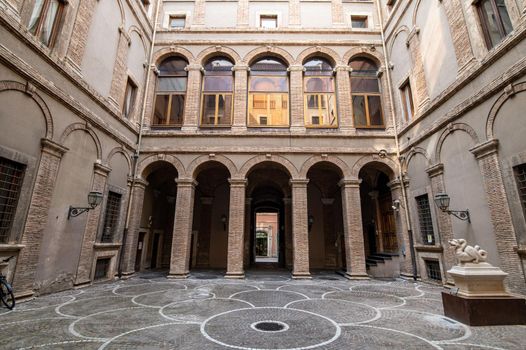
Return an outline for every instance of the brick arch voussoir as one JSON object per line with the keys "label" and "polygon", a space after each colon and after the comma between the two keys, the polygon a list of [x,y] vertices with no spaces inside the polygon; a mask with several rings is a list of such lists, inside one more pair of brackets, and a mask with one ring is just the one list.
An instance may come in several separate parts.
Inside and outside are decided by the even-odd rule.
{"label": "brick arch voussoir", "polygon": [[473,141],[473,145],[477,145],[479,142],[479,138],[475,131],[472,127],[467,124],[463,123],[452,123],[448,124],[441,134],[437,142],[435,149],[433,158],[435,164],[442,163],[440,154],[443,144],[449,135],[456,131],[462,131],[467,133]]}
{"label": "brick arch voussoir", "polygon": [[494,129],[495,121],[501,108],[511,97],[515,96],[519,93],[526,91],[526,82],[522,82],[511,86],[511,88],[506,91],[502,93],[492,106],[487,118],[486,125],[486,140],[491,140],[495,138]]}
{"label": "brick arch voussoir", "polygon": [[121,22],[120,24],[123,28],[126,22],[126,17],[124,5],[123,6],[122,0],[117,0],[117,2],[119,7],[121,18]]}
{"label": "brick arch voussoir", "polygon": [[393,36],[393,38],[394,39],[390,40],[389,45],[387,49],[388,53],[389,53],[389,57],[392,57],[392,52],[394,44],[396,41],[397,37],[403,33],[405,33],[406,37],[406,42],[409,35],[410,31],[408,27],[404,25],[402,25],[402,26],[398,28]]}
{"label": "brick arch voussoir", "polygon": [[253,50],[248,53],[244,56],[243,61],[245,64],[249,65],[256,59],[267,55],[282,58],[288,66],[293,65],[295,61],[291,54],[287,51],[281,48],[273,46],[267,46],[263,47],[260,47]]}
{"label": "brick arch voussoir", "polygon": [[367,57],[373,60],[378,66],[378,68],[382,67],[385,61],[384,55],[376,49],[372,50],[371,48],[365,47],[354,47],[346,52],[343,58],[343,63],[348,64],[350,60],[356,57]]}
{"label": "brick arch voussoir", "polygon": [[139,162],[137,168],[137,176],[146,181],[146,176],[144,176],[145,170],[151,165],[157,162],[164,162],[169,164],[173,166],[176,170],[179,178],[184,177],[185,173],[185,169],[182,162],[178,158],[174,156],[161,153],[162,154],[157,154],[149,155],[141,160]]}
{"label": "brick arch voussoir", "polygon": [[165,58],[172,56],[180,56],[187,60],[189,64],[196,63],[196,59],[190,51],[182,47],[178,46],[169,46],[171,47],[166,47],[159,50],[155,52],[153,58],[152,62],[157,65],[161,63]]}
{"label": "brick arch voussoir", "polygon": [[109,167],[109,165],[113,157],[117,154],[122,154],[125,158],[128,165],[128,175],[132,175],[132,162],[130,156],[126,151],[124,147],[120,146],[117,146],[111,150],[106,158],[105,164]]}
{"label": "brick arch voussoir", "polygon": [[351,175],[350,179],[357,179],[359,176],[360,170],[365,166],[371,163],[381,163],[388,167],[391,172],[392,181],[397,174],[398,164],[394,160],[388,157],[381,157],[378,155],[365,155],[356,161],[352,168]]}
{"label": "brick arch voussoir", "polygon": [[341,172],[344,178],[350,178],[352,175],[351,170],[347,164],[343,160],[336,156],[323,157],[320,155],[314,155],[308,159],[304,162],[299,173],[299,178],[306,178],[309,171],[313,166],[321,162],[325,162],[330,163],[338,168]]}
{"label": "brick arch voussoir", "polygon": [[413,157],[417,155],[418,154],[422,155],[426,160],[426,165],[429,166],[431,165],[430,160],[430,158],[426,150],[420,147],[414,147],[409,151],[401,165],[402,165],[402,170],[405,174],[406,173],[409,166],[409,164]]}
{"label": "brick arch voussoir", "polygon": [[264,155],[260,155],[252,158],[245,162],[241,167],[235,178],[246,178],[251,169],[255,166],[261,163],[265,162],[269,162],[278,164],[284,167],[288,172],[292,179],[300,178],[299,173],[297,169],[291,161],[281,156],[272,155],[271,157]]}
{"label": "brick arch voussoir", "polygon": [[59,139],[59,143],[63,145],[70,134],[75,131],[81,130],[86,132],[90,135],[94,142],[96,146],[97,152],[97,159],[101,161],[103,160],[102,153],[102,146],[99,138],[89,123],[85,123],[77,122],[79,123],[74,123],[68,126],[64,131]]}
{"label": "brick arch voussoir", "polygon": [[332,49],[324,47],[317,46],[315,47],[311,47],[306,49],[299,54],[295,62],[295,65],[302,65],[305,60],[309,58],[318,56],[326,58],[330,60],[333,67],[342,64],[342,61],[340,55]]}
{"label": "brick arch voussoir", "polygon": [[50,111],[47,105],[41,96],[38,94],[33,86],[29,84],[23,84],[19,82],[13,81],[0,81],[0,93],[4,91],[18,91],[26,94],[30,96],[40,109],[42,113],[45,120],[46,127],[45,138],[52,141],[54,134],[54,125],[52,116]]}
{"label": "brick arch voussoir", "polygon": [[198,54],[195,60],[198,63],[204,66],[207,60],[213,57],[218,56],[225,56],[229,58],[233,61],[235,65],[241,64],[242,60],[240,55],[233,49],[229,47],[223,46],[213,46],[205,49]]}
{"label": "brick arch voussoir", "polygon": [[229,172],[231,178],[235,176],[238,172],[237,168],[231,159],[225,156],[221,155],[215,155],[213,158],[208,155],[201,155],[192,161],[188,166],[185,174],[187,178],[192,178],[194,179],[198,176],[197,171],[200,166],[208,162],[216,162],[221,164],[225,166]]}
{"label": "brick arch voussoir", "polygon": [[145,58],[149,57],[148,56],[148,46],[145,40],[145,36],[142,30],[135,25],[133,25],[129,28],[128,33],[128,34],[131,39],[131,35],[134,31],[136,33],[141,41],[144,50]]}

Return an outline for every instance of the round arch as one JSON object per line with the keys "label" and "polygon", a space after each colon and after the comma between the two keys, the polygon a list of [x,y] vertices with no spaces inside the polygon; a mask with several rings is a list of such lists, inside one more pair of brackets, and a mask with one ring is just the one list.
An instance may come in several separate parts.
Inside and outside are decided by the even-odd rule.
{"label": "round arch", "polygon": [[408,27],[404,25],[398,28],[393,36],[392,40],[390,40],[389,45],[387,50],[389,54],[389,57],[392,57],[392,52],[394,44],[396,41],[397,37],[403,33],[405,33],[407,39],[409,32],[410,32]]}
{"label": "round arch", "polygon": [[118,5],[120,10],[121,17],[121,21],[120,26],[124,28],[125,26],[126,20],[126,16],[124,6],[122,2],[122,0],[117,0]]}
{"label": "round arch", "polygon": [[463,123],[452,123],[454,124],[449,124],[441,134],[436,144],[434,157],[433,157],[435,164],[441,163],[441,159],[440,155],[443,144],[447,137],[455,131],[462,131],[466,133],[470,136],[475,146],[479,143],[479,138],[475,131],[472,127],[467,124]]}
{"label": "round arch", "polygon": [[22,92],[30,96],[40,109],[45,119],[46,129],[45,138],[49,140],[53,139],[54,132],[54,128],[53,121],[50,111],[47,105],[40,95],[36,92],[34,87],[28,83],[29,84],[23,84],[19,82],[13,81],[0,81],[0,93],[4,91],[9,91],[9,90]]}
{"label": "round arch", "polygon": [[257,59],[266,56],[273,56],[282,59],[288,66],[292,65],[295,61],[291,55],[285,50],[278,47],[272,46],[268,46],[264,47],[260,47],[253,50],[246,54],[244,58],[243,57],[243,62],[249,65],[253,63]]}
{"label": "round arch", "polygon": [[269,157],[265,155],[260,155],[252,158],[245,162],[240,169],[236,178],[246,178],[251,169],[258,164],[266,162],[273,163],[277,164],[283,167],[288,171],[289,175],[292,179],[298,178],[298,171],[294,165],[287,159],[281,156],[272,155],[274,156]]}
{"label": "round arch", "polygon": [[340,169],[342,173],[344,178],[351,178],[351,171],[347,164],[342,160],[338,157],[334,156],[323,157],[320,155],[314,155],[308,159],[304,162],[299,173],[299,178],[307,178],[308,171],[315,165],[319,163],[324,162],[330,163]]}
{"label": "round arch", "polygon": [[511,97],[515,96],[519,93],[526,91],[526,82],[522,82],[524,83],[520,83],[510,86],[513,88],[508,91],[503,92],[495,102],[491,108],[486,123],[486,140],[490,140],[494,139],[494,127],[496,118],[498,113],[502,107]]}
{"label": "round arch", "polygon": [[348,65],[351,60],[356,57],[366,57],[372,59],[377,64],[379,68],[382,67],[384,62],[385,62],[384,55],[377,50],[373,50],[369,48],[359,47],[354,47],[346,52],[343,58],[343,63]]}
{"label": "round arch", "polygon": [[313,57],[322,57],[328,59],[333,66],[334,67],[338,65],[342,64],[341,59],[338,53],[333,50],[329,48],[317,46],[318,47],[313,47],[306,49],[299,54],[295,62],[295,65],[303,65],[305,60],[309,59]]}
{"label": "round arch", "polygon": [[171,47],[166,47],[159,50],[154,53],[152,62],[157,65],[163,61],[166,58],[170,56],[180,56],[185,59],[189,62],[189,64],[195,63],[196,60],[190,51],[182,47],[178,46],[169,46]]}
{"label": "round arch", "polygon": [[413,157],[417,155],[418,154],[422,155],[426,160],[427,167],[428,166],[430,166],[430,159],[428,154],[426,150],[420,147],[413,147],[415,148],[411,148],[404,161],[402,164],[402,170],[404,173],[408,171],[407,170],[409,166],[409,164]]}
{"label": "round arch", "polygon": [[203,67],[209,59],[216,56],[225,56],[229,58],[233,61],[235,65],[241,64],[241,58],[239,54],[233,49],[229,47],[221,46],[213,46],[207,48],[203,50],[197,55],[196,59],[196,63],[201,64]]}
{"label": "round arch", "polygon": [[398,167],[397,163],[389,157],[381,157],[377,155],[366,155],[357,160],[356,163],[353,165],[350,178],[353,179],[357,179],[359,176],[360,170],[365,166],[372,163],[379,163],[385,165],[389,171],[389,178],[394,179],[396,175]]}
{"label": "round arch", "polygon": [[238,173],[237,168],[233,162],[228,158],[222,155],[217,155],[213,157],[206,155],[202,155],[193,160],[188,166],[185,174],[187,178],[196,178],[196,173],[199,167],[204,164],[208,162],[214,162],[219,163],[225,166],[229,172],[231,178]]}
{"label": "round arch", "polygon": [[122,154],[125,158],[127,162],[128,166],[128,175],[132,175],[132,164],[131,159],[129,155],[122,146],[117,146],[110,151],[106,159],[105,164],[109,165],[114,155],[118,153]]}
{"label": "round arch", "polygon": [[128,34],[131,39],[131,35],[134,31],[137,34],[141,41],[144,51],[145,56],[147,59],[148,55],[148,47],[146,43],[144,38],[144,34],[142,30],[136,26],[134,25],[133,25],[129,28],[128,33]]}
{"label": "round arch", "polygon": [[102,147],[100,141],[98,137],[89,124],[83,123],[73,123],[66,128],[62,134],[59,140],[59,144],[64,144],[67,138],[71,133],[75,131],[80,130],[87,132],[92,138],[96,146],[97,150],[97,159],[102,161]]}
{"label": "round arch", "polygon": [[155,155],[150,155],[140,161],[137,168],[137,173],[141,178],[145,180],[149,174],[146,170],[154,163],[159,162],[164,162],[170,164],[175,168],[177,172],[179,177],[183,177],[185,173],[184,167],[179,159],[172,155],[158,154],[153,154]]}

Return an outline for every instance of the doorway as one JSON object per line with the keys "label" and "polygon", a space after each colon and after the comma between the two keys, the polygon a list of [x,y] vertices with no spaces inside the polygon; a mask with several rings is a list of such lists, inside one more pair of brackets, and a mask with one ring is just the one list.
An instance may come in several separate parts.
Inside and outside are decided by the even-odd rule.
{"label": "doorway", "polygon": [[255,246],[254,244],[255,252],[255,263],[279,263],[279,213],[275,212],[256,212],[255,216]]}

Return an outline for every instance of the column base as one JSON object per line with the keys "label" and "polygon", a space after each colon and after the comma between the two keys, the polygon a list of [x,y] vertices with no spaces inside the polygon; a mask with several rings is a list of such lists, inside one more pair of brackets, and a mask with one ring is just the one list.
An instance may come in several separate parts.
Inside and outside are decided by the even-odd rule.
{"label": "column base", "polygon": [[190,275],[189,272],[186,272],[182,273],[169,273],[167,276],[168,279],[187,279],[189,276]]}
{"label": "column base", "polygon": [[344,276],[346,278],[350,280],[368,280],[370,279],[369,275],[365,274],[355,274],[347,272],[346,272]]}
{"label": "column base", "polygon": [[135,276],[135,272],[130,271],[128,272],[122,272],[121,275],[120,279],[128,279],[134,276]]}
{"label": "column base", "polygon": [[224,277],[226,279],[244,279],[245,277],[245,276],[244,272],[227,272]]}
{"label": "column base", "polygon": [[309,272],[293,272],[292,274],[292,278],[295,279],[312,279],[312,277]]}

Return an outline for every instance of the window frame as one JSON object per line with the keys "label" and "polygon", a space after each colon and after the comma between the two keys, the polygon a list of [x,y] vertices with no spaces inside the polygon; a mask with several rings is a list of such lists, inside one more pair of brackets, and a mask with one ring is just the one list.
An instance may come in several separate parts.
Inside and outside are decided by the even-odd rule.
{"label": "window frame", "polygon": [[[187,24],[187,15],[185,14],[169,14],[168,17],[168,28],[171,30],[181,30],[186,28]],[[172,26],[172,20],[176,20],[177,19],[182,19],[185,21],[184,22],[183,26]]]}
{"label": "window frame", "polygon": [[[523,219],[526,220],[526,163],[524,163],[513,166],[513,174],[518,195],[519,205],[522,209]],[[524,175],[525,180],[520,179]]]}
{"label": "window frame", "polygon": [[[8,213],[4,206],[1,212],[2,216],[7,213],[10,217],[8,224],[5,228],[6,235],[0,236],[0,240],[0,244],[8,244],[11,242],[13,235],[13,227],[17,220],[17,214],[19,207],[21,196],[24,189],[25,180],[27,169],[27,164],[21,163],[5,157],[0,156],[0,162],[5,163],[17,172],[18,172],[17,179],[16,178],[17,184],[14,184],[12,179],[10,185],[16,185],[16,194],[10,198],[11,202],[10,204],[5,204],[6,208],[8,206],[12,207],[11,212]],[[7,188],[1,191],[0,194],[5,191],[10,191]],[[8,221],[3,219],[2,219],[2,221]],[[1,170],[4,167],[0,167]],[[0,177],[2,174],[0,172]]]}
{"label": "window frame", "polygon": [[[279,28],[280,26],[279,19],[279,15],[276,13],[260,13],[258,17],[258,28],[265,30],[275,30]],[[262,23],[264,19],[275,19],[275,22],[276,26],[274,27],[264,27]]]}
{"label": "window frame", "polygon": [[[333,69],[333,66],[328,60],[321,57],[312,57],[305,61],[304,65],[303,84],[304,122],[306,128],[321,129],[335,129],[339,127],[337,95],[336,91],[336,81]],[[310,96],[315,96],[318,107],[318,115],[319,119],[324,113],[322,112],[326,110],[328,115],[331,110],[329,101],[331,96],[333,101],[333,107],[335,124],[316,124],[312,123],[312,119],[308,120],[310,116],[309,110],[314,110],[313,108],[309,108],[308,101]],[[316,91],[308,91],[307,86],[308,80],[313,78],[326,79],[331,79],[332,92]],[[331,67],[330,71],[326,69],[314,70],[310,71],[305,65],[314,60],[326,61],[324,62]],[[324,109],[322,100],[326,100],[326,105]]]}
{"label": "window frame", "polygon": [[[101,243],[112,243],[116,241],[117,236],[120,226],[122,211],[122,207],[124,195],[119,191],[109,189],[106,194],[105,206],[104,210],[104,214],[102,218],[102,222],[100,240]],[[105,232],[107,222],[109,215],[113,215],[112,221],[111,232],[109,236],[109,240],[104,238],[106,237]],[[114,204],[117,203],[117,207],[116,211],[109,207],[110,204]],[[110,197],[117,198],[117,201],[113,203],[110,203]],[[112,210],[112,212],[109,211]]]}
{"label": "window frame", "polygon": [[[487,49],[490,50],[496,46],[507,36],[512,32],[507,33],[501,16],[495,0],[474,0],[473,3],[475,6],[479,17],[482,30]],[[494,12],[498,30],[500,35],[500,41],[493,43],[491,37],[489,30],[489,24],[487,16],[487,13],[483,10],[482,5],[484,1],[489,1],[491,5]],[[510,19],[510,25],[513,27],[509,13],[507,7],[505,7],[507,12]]]}
{"label": "window frame", "polygon": [[[42,32],[43,26],[52,0],[43,0],[44,2],[41,10],[40,15],[36,24],[36,28],[33,33],[29,27],[30,23],[28,23],[28,31],[40,42],[44,45],[50,48],[53,48],[56,42],[58,36],[59,30],[60,25],[61,25],[66,6],[68,2],[65,0],[57,0],[59,7],[55,16],[52,26],[51,33],[49,37],[49,41],[47,44],[42,41],[40,37]],[[32,17],[35,9],[35,2],[33,5],[33,11],[30,18]]]}
{"label": "window frame", "polygon": [[[402,115],[404,119],[404,123],[409,122],[414,119],[415,113],[416,112],[413,92],[409,78],[407,78],[399,85],[399,89],[402,111]],[[407,114],[408,110],[407,102],[409,102],[410,111],[410,115]]]}
{"label": "window frame", "polygon": [[[188,75],[185,70],[186,75],[171,74],[173,75],[161,75],[158,72],[157,76],[154,93],[154,100],[152,110],[152,117],[150,121],[150,126],[154,128],[178,128],[182,127],[185,118],[186,106],[187,101],[186,96],[188,92]],[[186,80],[186,88],[184,92],[180,91],[158,91],[160,79],[169,77],[175,78],[178,77],[184,77]],[[172,102],[173,96],[184,96],[184,99],[181,114],[181,122],[176,124],[170,124],[170,119],[172,106]],[[167,104],[164,116],[166,117],[166,123],[162,124],[154,124],[155,116],[155,109],[157,104],[157,100],[158,96],[168,96]],[[172,57],[178,58],[183,61],[188,65],[188,61],[184,58],[179,56],[170,56],[164,58],[157,66],[157,70],[164,62]]]}
{"label": "window frame", "polygon": [[[234,114],[235,82],[235,75],[232,70],[230,75],[223,74],[213,74],[214,71],[210,71],[211,74],[207,74],[206,67],[202,79],[201,89],[200,118],[200,128],[230,128],[233,123]],[[225,91],[205,91],[205,80],[207,76],[210,77],[228,76],[232,78],[232,91],[223,90]],[[219,97],[221,96],[225,97],[230,95],[231,99],[230,114],[230,120],[228,124],[218,124],[219,106]],[[214,124],[204,124],[203,121],[205,117],[205,96],[215,96],[215,103]],[[228,60],[234,68],[234,62],[230,59],[226,57],[219,56],[211,58],[208,62],[218,59]]]}
{"label": "window frame", "polygon": [[[134,80],[129,75],[127,79],[126,87],[122,109],[122,114],[125,119],[131,120],[132,115],[133,116],[137,98],[138,90],[138,86]],[[131,100],[130,106],[128,106],[127,99],[129,91],[131,90],[131,96],[130,100]]]}
{"label": "window frame", "polygon": [[[364,14],[351,14],[350,17],[351,28],[354,30],[365,30],[370,29],[369,22],[369,16]],[[352,22],[356,20],[363,20],[365,25],[364,27],[355,27]]]}
{"label": "window frame", "polygon": [[[421,239],[424,245],[436,245],[436,238],[432,212],[429,193],[425,192],[421,194],[414,197],[418,222],[418,227]],[[423,210],[420,200],[425,197],[427,204],[426,211]],[[428,239],[429,231],[430,229],[432,239],[430,243]],[[429,217],[423,217],[427,215]],[[425,228],[425,233],[424,230],[424,226]]]}

